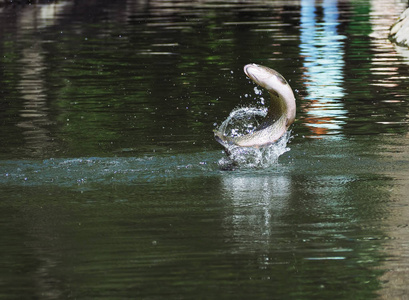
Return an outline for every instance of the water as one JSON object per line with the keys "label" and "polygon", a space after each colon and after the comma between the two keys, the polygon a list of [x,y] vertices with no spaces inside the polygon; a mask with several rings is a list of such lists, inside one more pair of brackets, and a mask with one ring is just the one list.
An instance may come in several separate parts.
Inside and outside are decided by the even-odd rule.
{"label": "water", "polygon": [[256,128],[260,125],[267,114],[267,108],[247,107],[241,107],[233,110],[217,129],[222,135],[230,137],[236,137],[245,135],[253,133]]}
{"label": "water", "polygon": [[[42,298],[113,299],[272,299],[341,299],[404,298],[408,293],[407,200],[409,163],[408,146],[408,56],[403,49],[394,47],[387,39],[388,29],[406,5],[406,1],[276,1],[227,2],[217,1],[122,1],[67,2],[31,4],[0,4],[0,195],[2,267],[0,273],[0,295],[8,299]],[[225,171],[221,163],[228,158],[213,137],[213,131],[238,107],[261,107],[268,104],[268,95],[248,80],[242,70],[246,63],[256,63],[276,69],[288,80],[297,97],[297,119],[282,147],[255,163]]]}
{"label": "water", "polygon": [[[291,131],[287,131],[276,143],[261,148],[255,147],[241,147],[234,144],[221,143],[225,149],[226,156],[220,159],[218,163],[220,168],[223,170],[231,170],[241,168],[267,168],[276,164],[279,157],[288,150],[287,144],[291,136]],[[259,126],[267,114],[267,108],[265,107],[261,108],[251,107],[243,107],[232,110],[229,115],[215,131],[223,136],[232,137],[237,137],[253,133]]]}

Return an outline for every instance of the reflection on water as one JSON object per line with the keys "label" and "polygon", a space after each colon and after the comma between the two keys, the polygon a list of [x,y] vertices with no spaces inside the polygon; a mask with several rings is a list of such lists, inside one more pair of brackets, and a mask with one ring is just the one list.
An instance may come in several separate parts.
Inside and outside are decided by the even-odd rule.
{"label": "reflection on water", "polygon": [[23,108],[20,112],[21,121],[16,125],[24,130],[23,134],[26,141],[27,150],[33,151],[35,155],[41,154],[41,150],[50,146],[51,139],[49,130],[45,127],[51,123],[47,115],[47,105],[45,95],[44,80],[42,79],[43,75],[44,64],[40,42],[33,39],[30,46],[22,51],[22,58],[20,61],[22,67],[21,80],[18,85],[18,87],[22,95],[22,99],[24,99]]}
{"label": "reflection on water", "polygon": [[[270,232],[276,227],[275,224],[289,207],[287,202],[291,192],[291,179],[284,175],[275,174],[272,176],[261,176],[246,174],[237,176],[233,175],[224,177],[222,181],[224,191],[227,199],[231,199],[231,203],[232,211],[226,217],[224,226],[233,231],[232,235],[235,240],[233,241],[238,247],[232,251],[248,251],[255,248],[254,242],[258,251],[261,251],[263,256],[268,256],[268,251],[274,238],[274,233]],[[253,199],[257,199],[256,203]]]}
{"label": "reflection on water", "polygon": [[[408,238],[407,229],[409,213],[407,209],[408,180],[407,179],[409,170],[407,162],[408,152],[407,133],[391,141],[387,136],[383,150],[385,158],[390,158],[400,166],[398,169],[385,170],[387,174],[395,179],[395,184],[391,192],[391,217],[384,221],[390,238],[384,246],[386,251],[390,257],[386,259],[383,266],[386,270],[381,279],[384,283],[383,289],[379,292],[381,299],[404,299],[408,294],[407,281],[409,280],[408,253],[407,242]],[[372,60],[372,72],[376,77],[372,85],[395,90],[384,102],[396,107],[407,101],[407,97],[399,92],[399,85],[403,82],[407,82],[409,74],[401,72],[400,61],[406,56],[404,51],[400,52],[399,47],[387,42],[389,31],[388,23],[380,21],[379,15],[384,20],[388,20],[392,23],[396,22],[396,17],[407,7],[406,2],[399,5],[394,5],[379,1],[373,0],[370,18],[373,30],[372,37],[372,42],[375,53]],[[407,127],[407,110],[406,116],[398,120],[386,120],[377,122],[383,126],[392,126]]]}
{"label": "reflection on water", "polygon": [[60,4],[53,3],[44,5],[36,5],[35,7],[27,6],[22,6],[16,26],[17,30],[16,33],[21,43],[19,65],[19,73],[20,79],[17,84],[17,88],[21,95],[22,107],[19,114],[21,118],[15,125],[23,129],[23,134],[26,145],[26,149],[27,153],[35,156],[42,155],[44,150],[52,146],[52,139],[51,132],[46,128],[52,124],[48,116],[47,92],[46,88],[45,73],[46,65],[43,46],[43,41],[37,33],[38,31],[55,24],[55,19],[68,5],[67,1]]}
{"label": "reflection on water", "polygon": [[[393,3],[386,3],[385,1],[373,0],[371,3],[370,20],[372,27],[371,38],[372,47],[374,50],[374,54],[372,61],[371,72],[377,78],[374,82],[370,83],[375,86],[380,86],[386,88],[393,88],[398,86],[396,79],[400,77],[398,67],[396,63],[399,59],[394,50],[393,44],[388,41],[388,37],[390,28],[389,24],[393,24],[396,20],[396,16],[400,14],[405,8],[404,4],[397,5]],[[385,99],[385,101],[394,101],[390,99]]]}
{"label": "reflection on water", "polygon": [[[362,299],[399,297],[406,295],[407,269],[407,182],[408,76],[407,59],[387,39],[387,29],[407,3],[403,1],[388,3],[378,0],[340,1],[262,1],[240,2],[204,1],[66,1],[37,5],[0,5],[0,196],[2,268],[0,286],[4,298],[143,298],[190,299],[200,297],[212,299],[325,298]],[[212,130],[235,108],[253,106],[259,97],[249,93],[254,87],[242,74],[242,66],[252,62],[275,68],[288,79],[296,94],[298,119],[292,128],[292,139],[263,168],[222,171],[217,162],[226,156],[214,139]]]}
{"label": "reflection on water", "polygon": [[343,85],[344,77],[343,73],[344,63],[343,42],[346,37],[338,32],[338,28],[340,25],[339,18],[338,5],[337,1],[329,0],[323,1],[322,6],[313,5],[311,1],[306,0],[301,2],[301,54],[304,59],[303,63],[306,89],[308,94],[304,99],[309,100],[302,104],[305,112],[305,119],[303,120],[312,132],[312,137],[321,137],[330,134],[336,137],[337,139],[342,138],[342,126],[347,112],[344,107],[343,102],[345,95]]}
{"label": "reflection on water", "polygon": [[[384,283],[384,287],[380,292],[382,299],[403,299],[409,294],[407,283],[409,279],[409,248],[407,242],[409,238],[408,231],[408,220],[409,214],[407,198],[409,190],[409,182],[408,180],[409,166],[407,158],[409,154],[408,134],[398,139],[390,140],[390,137],[385,137],[385,146],[383,150],[386,156],[393,160],[400,163],[400,168],[392,168],[385,172],[395,179],[395,184],[391,192],[391,217],[384,220],[390,239],[384,246],[386,252],[389,256],[382,267],[386,269],[386,271],[381,278]],[[393,166],[397,167],[396,162]]]}

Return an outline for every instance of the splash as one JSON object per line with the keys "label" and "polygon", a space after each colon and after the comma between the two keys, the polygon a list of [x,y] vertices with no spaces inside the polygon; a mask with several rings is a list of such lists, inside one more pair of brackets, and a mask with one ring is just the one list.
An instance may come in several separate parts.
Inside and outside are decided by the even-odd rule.
{"label": "splash", "polygon": [[267,108],[247,107],[241,107],[233,110],[225,121],[221,125],[217,130],[225,136],[236,137],[252,133],[257,127],[265,117],[267,114]]}
{"label": "splash", "polygon": [[[290,132],[286,132],[276,143],[263,147],[258,148],[252,147],[240,147],[236,145],[227,145],[225,150],[228,157],[224,157],[218,161],[218,164],[221,169],[228,170],[239,168],[265,168],[274,165],[282,154],[290,150],[287,146],[287,144],[290,138]],[[225,121],[216,130],[226,136],[235,137],[250,134],[259,126],[267,114],[267,108],[249,107],[241,107],[233,110]]]}
{"label": "splash", "polygon": [[181,153],[174,155],[159,155],[136,157],[91,157],[69,158],[52,158],[44,160],[0,160],[0,187],[23,186],[29,187],[44,186],[58,186],[83,191],[87,190],[100,189],[100,185],[133,185],[140,186],[144,184],[163,182],[167,183],[174,179],[187,178],[195,178],[219,173],[219,169],[215,162],[220,158],[219,152],[207,152]]}

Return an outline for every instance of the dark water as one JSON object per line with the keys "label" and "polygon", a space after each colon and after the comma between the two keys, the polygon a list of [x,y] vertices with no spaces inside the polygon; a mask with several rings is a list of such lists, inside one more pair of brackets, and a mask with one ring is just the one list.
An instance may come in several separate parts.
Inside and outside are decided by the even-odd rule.
{"label": "dark water", "polygon": [[[220,1],[64,1],[32,5],[0,3],[0,251],[1,255],[0,296],[6,299],[314,299],[395,299],[407,296],[409,275],[408,222],[409,162],[408,139],[409,59],[404,49],[396,48],[387,40],[388,29],[406,5],[406,1],[289,1],[224,2]],[[252,62],[268,66],[283,74],[293,88],[297,99],[297,117],[286,152],[268,166],[222,171],[218,163],[225,156],[212,131],[238,106],[260,105],[269,100],[243,75],[242,66]]]}

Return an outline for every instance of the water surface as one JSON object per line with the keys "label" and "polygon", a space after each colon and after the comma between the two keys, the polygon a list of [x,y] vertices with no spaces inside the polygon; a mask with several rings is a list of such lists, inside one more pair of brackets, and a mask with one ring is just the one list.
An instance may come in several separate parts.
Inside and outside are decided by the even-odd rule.
{"label": "water surface", "polygon": [[[408,264],[407,232],[408,150],[408,59],[403,50],[392,45],[387,38],[388,29],[406,5],[405,1],[386,4],[381,0],[343,1],[228,2],[216,1],[126,1],[87,3],[75,1],[27,5],[0,5],[0,193],[2,270],[0,274],[0,294],[7,299],[38,298],[46,299],[77,298],[190,299],[199,297],[213,299],[347,299],[398,298],[407,294]],[[232,171],[223,171],[219,163],[226,156],[212,133],[236,107],[259,107],[268,103],[268,95],[255,87],[243,74],[243,65],[254,62],[276,69],[289,81],[297,97],[297,115],[285,153],[264,165],[239,167]]]}

